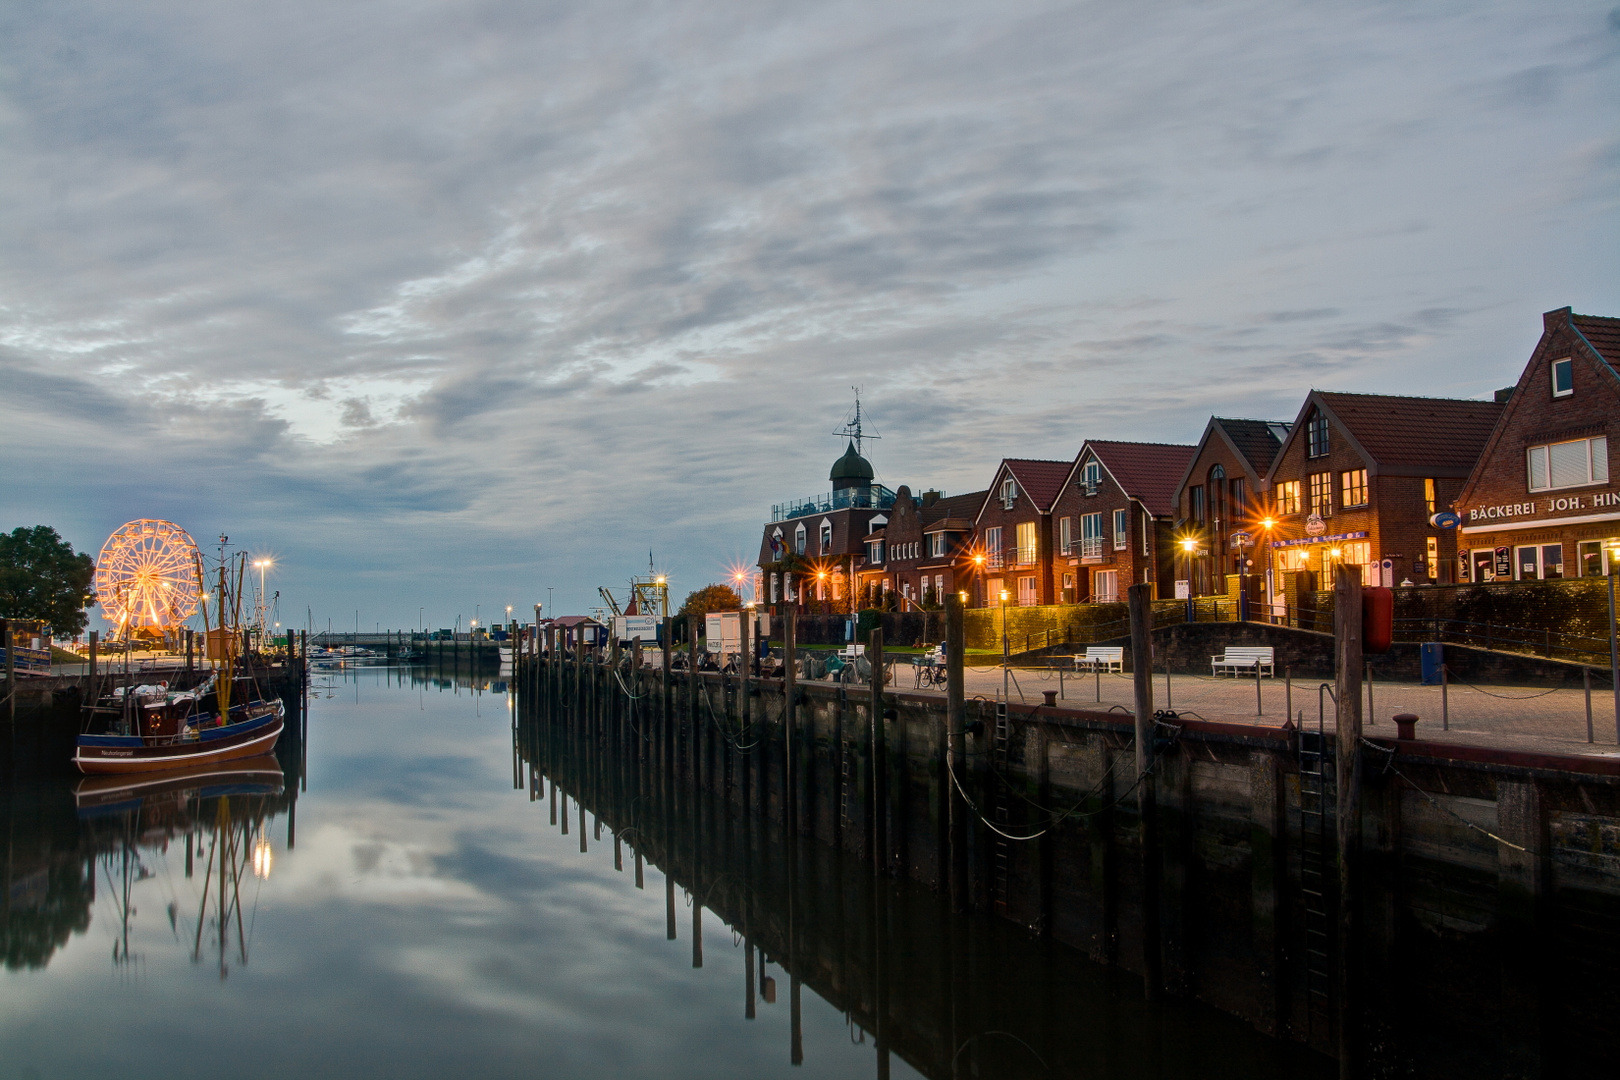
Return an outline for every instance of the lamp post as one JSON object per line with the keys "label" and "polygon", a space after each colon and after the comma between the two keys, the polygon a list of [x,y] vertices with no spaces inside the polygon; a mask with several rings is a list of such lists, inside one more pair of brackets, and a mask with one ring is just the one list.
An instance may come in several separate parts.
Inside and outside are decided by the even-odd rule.
{"label": "lamp post", "polygon": [[1616,732],[1617,741],[1620,741],[1620,628],[1617,628],[1616,615],[1616,588],[1615,583],[1616,571],[1620,569],[1620,540],[1609,541],[1608,552],[1608,575],[1609,625],[1611,644],[1611,681],[1614,695]]}
{"label": "lamp post", "polygon": [[1268,624],[1275,622],[1275,582],[1272,559],[1272,531],[1275,525],[1275,519],[1268,517],[1262,520],[1261,525],[1267,556],[1265,568],[1265,592]]}
{"label": "lamp post", "polygon": [[1195,605],[1193,581],[1193,562],[1197,545],[1197,539],[1190,537],[1185,537],[1179,543],[1186,555],[1186,577],[1187,587],[1186,610],[1186,621],[1190,623],[1195,621]]}
{"label": "lamp post", "polygon": [[1007,603],[1009,596],[1008,589],[1002,588],[999,595],[1003,628],[1003,693],[1002,698],[1003,702],[1008,702],[1008,683],[1010,668],[1010,643],[1007,620]]}

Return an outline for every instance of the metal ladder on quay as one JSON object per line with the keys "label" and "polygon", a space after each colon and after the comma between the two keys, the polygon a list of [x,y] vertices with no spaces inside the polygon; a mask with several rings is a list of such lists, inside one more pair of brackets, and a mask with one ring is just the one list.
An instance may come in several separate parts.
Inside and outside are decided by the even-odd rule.
{"label": "metal ladder on quay", "polygon": [[[1010,803],[998,784],[992,799],[991,814],[996,828],[992,830],[993,852],[992,905],[997,912],[1005,913],[1009,907],[1011,854],[1010,842],[1004,834],[1011,831]],[[1010,722],[1007,701],[997,702],[990,766],[1003,779],[1007,778],[1010,753]]]}
{"label": "metal ladder on quay", "polygon": [[1336,738],[1325,731],[1325,702],[1333,697],[1333,689],[1324,683],[1319,689],[1319,709],[1315,726],[1307,726],[1301,709],[1298,738],[1298,767],[1300,798],[1300,881],[1306,1003],[1306,1037],[1309,1042],[1332,1038],[1334,985],[1333,978],[1333,938],[1331,883],[1335,879],[1336,821],[1329,817],[1336,806]]}

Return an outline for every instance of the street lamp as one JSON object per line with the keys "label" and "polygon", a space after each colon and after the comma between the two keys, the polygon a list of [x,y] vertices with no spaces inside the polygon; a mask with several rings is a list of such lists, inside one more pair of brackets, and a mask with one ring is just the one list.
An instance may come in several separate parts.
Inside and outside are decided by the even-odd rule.
{"label": "street lamp", "polygon": [[1197,539],[1190,537],[1184,537],[1179,543],[1186,556],[1187,591],[1186,604],[1186,622],[1195,622],[1195,606],[1193,580],[1193,560],[1197,545]]}
{"label": "street lamp", "polygon": [[1616,614],[1616,588],[1615,583],[1616,571],[1620,569],[1620,538],[1608,541],[1608,575],[1609,625],[1611,644],[1611,683],[1613,687],[1615,703],[1616,740],[1620,742],[1620,629],[1617,629]]}
{"label": "street lamp", "polygon": [[1272,531],[1276,523],[1273,518],[1267,517],[1260,522],[1264,536],[1267,556],[1265,572],[1265,581],[1266,601],[1268,609],[1268,623],[1275,622],[1276,607],[1275,588],[1275,582],[1272,559]]}
{"label": "street lamp", "polygon": [[1003,627],[1003,702],[1008,702],[1008,681],[1010,673],[1010,643],[1007,620],[1007,603],[1009,596],[1009,590],[1001,589],[999,595]]}

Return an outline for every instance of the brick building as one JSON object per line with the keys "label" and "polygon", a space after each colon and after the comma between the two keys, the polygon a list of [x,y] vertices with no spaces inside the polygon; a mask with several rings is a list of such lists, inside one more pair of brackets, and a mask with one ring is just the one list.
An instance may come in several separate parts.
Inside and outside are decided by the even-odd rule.
{"label": "brick building", "polygon": [[[1283,576],[1278,589],[1327,587],[1333,566],[1341,562],[1362,566],[1364,582],[1448,581],[1454,558],[1456,530],[1435,528],[1428,519],[1457,499],[1502,412],[1500,402],[1311,391],[1266,476],[1274,527],[1270,532],[1270,571]],[[1384,559],[1392,564],[1386,573],[1380,568]]]}
{"label": "brick building", "polygon": [[1456,567],[1459,580],[1535,580],[1602,575],[1608,571],[1607,541],[1620,535],[1620,490],[1613,481],[1620,466],[1620,379],[1614,366],[1620,361],[1620,319],[1577,315],[1568,307],[1543,314],[1544,332],[1515,386],[1507,393],[1503,412],[1455,506],[1462,519]]}
{"label": "brick building", "polygon": [[1131,583],[1145,582],[1157,584],[1169,580],[1175,487],[1195,449],[1190,445],[1088,440],[1075,458],[1052,513],[1052,544],[1058,554],[1053,567],[1053,588],[1057,597],[1072,602],[1121,600]]}
{"label": "brick building", "polygon": [[966,592],[972,597],[980,569],[974,561],[974,520],[988,493],[979,491],[947,497],[934,492],[924,492],[921,503],[923,555],[916,566],[918,594],[925,604],[942,604],[944,595],[954,592]]}
{"label": "brick building", "polygon": [[1177,540],[1190,539],[1198,544],[1191,556],[1190,590],[1194,596],[1227,594],[1227,575],[1250,572],[1250,602],[1260,602],[1264,570],[1263,525],[1267,510],[1262,483],[1291,428],[1287,422],[1211,417],[1175,492]]}
{"label": "brick building", "polygon": [[828,476],[833,490],[824,495],[774,505],[771,521],[765,524],[759,556],[764,601],[772,606],[786,600],[823,606],[826,611],[849,611],[850,585],[864,568],[870,548],[868,538],[888,523],[888,513],[895,503],[896,493],[875,482],[873,470],[851,440],[844,455],[835,462]]}
{"label": "brick building", "polygon": [[983,575],[970,593],[971,601],[982,606],[998,604],[1000,591],[1008,590],[1010,601],[1022,606],[1053,603],[1052,509],[1073,466],[1069,461],[1030,459],[1003,459],[974,517],[976,556],[982,555]]}

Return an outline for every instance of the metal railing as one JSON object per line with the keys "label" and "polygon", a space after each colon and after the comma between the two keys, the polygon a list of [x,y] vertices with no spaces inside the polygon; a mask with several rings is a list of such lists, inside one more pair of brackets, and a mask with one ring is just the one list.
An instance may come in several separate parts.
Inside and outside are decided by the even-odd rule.
{"label": "metal railing", "polygon": [[1104,537],[1085,537],[1080,542],[1080,554],[1082,558],[1100,558],[1105,554]]}
{"label": "metal railing", "polygon": [[896,497],[894,492],[881,485],[875,484],[868,487],[853,488],[772,505],[773,521],[781,521],[817,513],[824,513],[844,509],[887,509],[892,507]]}

